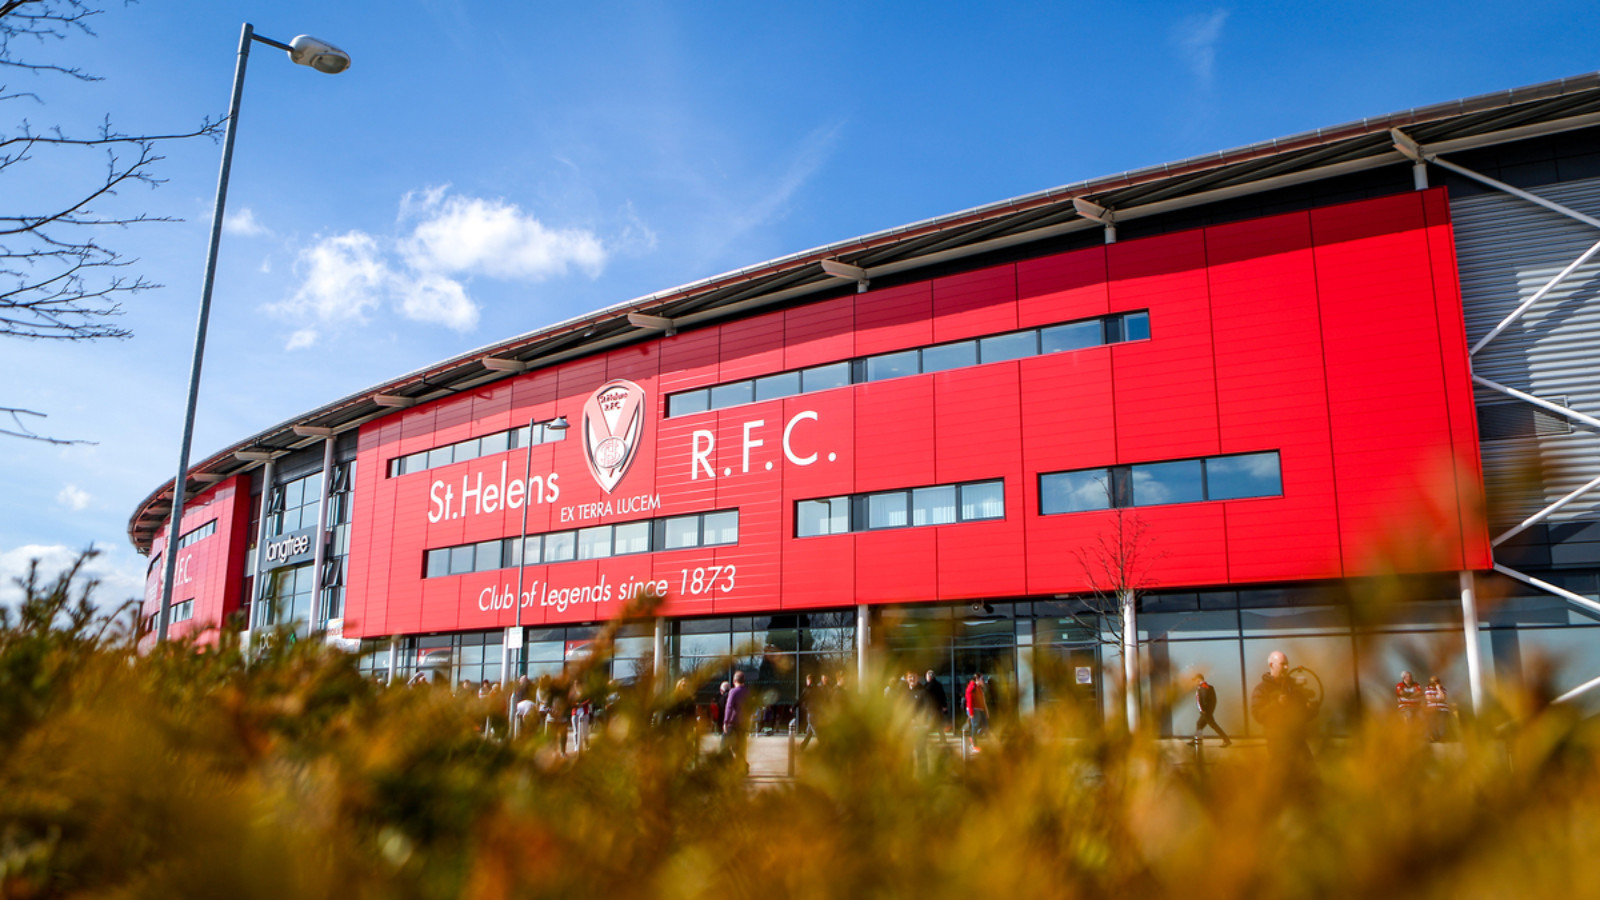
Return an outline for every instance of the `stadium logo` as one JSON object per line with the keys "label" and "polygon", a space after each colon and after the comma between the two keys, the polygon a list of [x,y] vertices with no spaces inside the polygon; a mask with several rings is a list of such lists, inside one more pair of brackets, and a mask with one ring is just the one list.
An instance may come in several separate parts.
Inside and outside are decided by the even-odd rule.
{"label": "stadium logo", "polygon": [[627,473],[641,444],[646,414],[645,391],[631,381],[618,379],[601,386],[585,403],[582,420],[582,431],[585,453],[589,468],[597,483],[609,494]]}

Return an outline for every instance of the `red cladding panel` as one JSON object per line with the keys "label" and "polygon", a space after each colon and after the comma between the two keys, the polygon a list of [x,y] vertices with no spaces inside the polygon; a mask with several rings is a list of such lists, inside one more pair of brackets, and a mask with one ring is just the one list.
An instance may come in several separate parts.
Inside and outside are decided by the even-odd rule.
{"label": "red cladding panel", "polygon": [[933,374],[935,429],[935,471],[931,481],[942,484],[1007,477],[1021,469],[1022,447],[1018,437],[1024,400],[1020,391],[1018,362],[1005,362]]}
{"label": "red cladding panel", "polygon": [[1011,264],[997,267],[935,279],[932,284],[933,296],[933,341],[939,343],[1010,331],[1017,329],[1017,296],[1016,267]]}
{"label": "red cladding panel", "polygon": [[[664,394],[713,384],[718,380],[720,331],[714,328],[706,328],[678,334],[660,341],[660,377],[659,388]],[[595,383],[590,389],[599,386]]]}
{"label": "red cladding panel", "polygon": [[942,526],[926,529],[937,533],[938,595],[940,599],[957,601],[989,597],[1021,596],[1027,592],[1027,570],[1023,522],[1027,516],[1022,487],[1012,478],[1005,488],[1006,516],[1003,520]]}
{"label": "red cladding panel", "polygon": [[937,599],[938,589],[937,545],[939,528],[923,527],[859,533],[855,536],[856,548],[856,602],[871,604],[922,602]]}
{"label": "red cladding panel", "polygon": [[1210,333],[1210,312],[1204,261],[1204,238],[1202,232],[1187,232],[1109,246],[1112,311],[1149,310],[1152,339],[1112,346],[1119,462],[1130,463],[1216,454],[1219,447],[1213,352]]}
{"label": "red cladding panel", "polygon": [[727,382],[778,371],[784,369],[784,317],[782,313],[774,313],[721,326],[719,381]]}
{"label": "red cladding panel", "polygon": [[1344,557],[1349,574],[1394,566],[1401,570],[1454,569],[1462,564],[1458,521],[1453,527],[1442,513],[1455,505],[1453,464],[1440,341],[1420,193],[1313,211],[1312,216],[1329,386],[1329,402]]}
{"label": "red cladding panel", "polygon": [[[1242,582],[1308,577],[1340,577],[1341,569],[1315,269],[1312,256],[1309,214],[1298,213],[1213,228],[1206,231],[1222,453],[1244,453],[1278,450],[1285,488],[1280,499],[1237,501],[1227,504],[1227,554],[1231,581]],[[1261,298],[1274,298],[1268,315]]]}
{"label": "red cladding panel", "polygon": [[783,312],[785,328],[783,369],[793,369],[848,359],[854,354],[855,338],[854,331],[855,297],[852,295],[795,308]]}
{"label": "red cladding panel", "polygon": [[855,355],[867,355],[923,345],[933,342],[932,315],[932,290],[929,282],[872,291],[856,295],[855,316]]}
{"label": "red cladding panel", "polygon": [[855,467],[858,490],[897,488],[935,483],[933,392],[933,378],[916,376],[857,386],[855,408]]}
{"label": "red cladding panel", "polygon": [[1102,316],[1110,310],[1106,252],[1104,246],[1017,263],[1019,327],[1030,327]]}

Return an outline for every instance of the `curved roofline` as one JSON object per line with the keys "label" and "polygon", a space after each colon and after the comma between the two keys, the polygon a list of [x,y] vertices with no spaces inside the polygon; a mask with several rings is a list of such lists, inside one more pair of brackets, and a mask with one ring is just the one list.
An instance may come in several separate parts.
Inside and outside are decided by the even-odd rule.
{"label": "curved roofline", "polygon": [[[1410,136],[1431,148],[1457,149],[1600,124],[1600,73],[1585,74],[1406,110],[1052,188],[808,249],[616,304],[459,354],[365,389],[268,428],[219,451],[191,467],[186,489],[195,494],[220,479],[252,470],[260,461],[236,459],[235,454],[249,449],[284,454],[319,439],[296,429],[345,431],[408,406],[656,335],[627,321],[629,314],[646,314],[686,325],[697,325],[789,299],[840,289],[850,281],[821,270],[822,260],[841,261],[876,274],[898,273],[957,258],[1100,226],[1076,212],[1073,200],[1091,200],[1121,221],[1352,171],[1410,162],[1392,147],[1388,132],[1393,128],[1418,128]],[[140,503],[127,525],[131,543],[144,554],[169,511],[174,480],[167,480]],[[1503,115],[1521,107],[1524,116]]]}

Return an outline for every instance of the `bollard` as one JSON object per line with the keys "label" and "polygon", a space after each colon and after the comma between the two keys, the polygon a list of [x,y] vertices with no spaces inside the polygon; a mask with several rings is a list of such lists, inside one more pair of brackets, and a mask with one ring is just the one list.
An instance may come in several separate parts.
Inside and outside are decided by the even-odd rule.
{"label": "bollard", "polygon": [[972,738],[972,725],[970,717],[963,726],[961,738],[962,754],[964,769],[969,760],[969,749]]}
{"label": "bollard", "polygon": [[1197,736],[1191,740],[1193,759],[1197,779],[1204,781],[1206,777],[1206,764],[1204,752],[1204,743],[1203,739]]}
{"label": "bollard", "polygon": [[796,773],[796,740],[798,728],[798,718],[791,720],[788,730],[788,741],[787,776],[792,779]]}

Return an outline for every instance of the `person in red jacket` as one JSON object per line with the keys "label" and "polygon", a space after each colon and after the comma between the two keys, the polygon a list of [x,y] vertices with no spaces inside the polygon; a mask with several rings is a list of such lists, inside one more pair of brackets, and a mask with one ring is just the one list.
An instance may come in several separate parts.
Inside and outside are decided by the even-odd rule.
{"label": "person in red jacket", "polygon": [[966,711],[970,722],[973,739],[987,732],[988,718],[988,711],[984,678],[981,672],[973,675],[965,690]]}

